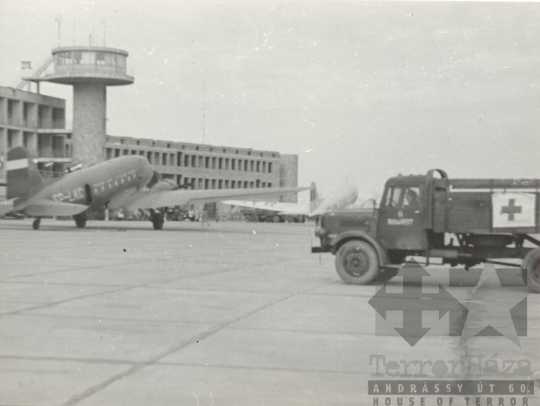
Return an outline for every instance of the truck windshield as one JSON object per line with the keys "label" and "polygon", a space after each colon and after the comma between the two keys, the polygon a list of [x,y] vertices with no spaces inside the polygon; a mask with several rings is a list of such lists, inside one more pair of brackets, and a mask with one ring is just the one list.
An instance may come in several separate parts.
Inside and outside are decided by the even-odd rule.
{"label": "truck windshield", "polygon": [[418,209],[420,206],[419,194],[420,192],[418,186],[390,186],[387,191],[387,192],[384,204],[386,207],[390,207],[400,209]]}

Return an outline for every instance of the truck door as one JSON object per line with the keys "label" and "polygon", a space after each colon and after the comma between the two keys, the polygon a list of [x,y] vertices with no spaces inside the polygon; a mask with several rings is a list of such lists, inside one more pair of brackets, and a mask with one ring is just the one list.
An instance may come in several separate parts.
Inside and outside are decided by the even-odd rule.
{"label": "truck door", "polygon": [[378,222],[378,236],[387,249],[414,250],[421,250],[425,249],[425,240],[422,222],[422,211],[419,185],[389,185],[386,191],[379,211]]}

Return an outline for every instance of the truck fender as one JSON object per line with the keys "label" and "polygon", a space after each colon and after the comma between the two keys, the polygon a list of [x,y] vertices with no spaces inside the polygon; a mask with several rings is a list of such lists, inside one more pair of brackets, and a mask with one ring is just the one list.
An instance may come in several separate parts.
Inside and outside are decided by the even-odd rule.
{"label": "truck fender", "polygon": [[340,234],[337,237],[336,243],[333,245],[332,252],[335,255],[341,246],[346,242],[353,240],[362,240],[367,242],[372,245],[375,249],[377,253],[379,260],[380,267],[384,267],[388,262],[388,258],[385,251],[379,242],[371,236],[366,233],[359,231],[348,231]]}

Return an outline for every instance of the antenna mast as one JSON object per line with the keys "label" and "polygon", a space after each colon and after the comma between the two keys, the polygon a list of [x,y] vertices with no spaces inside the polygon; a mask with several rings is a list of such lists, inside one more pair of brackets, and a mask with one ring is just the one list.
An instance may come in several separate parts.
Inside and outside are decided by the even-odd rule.
{"label": "antenna mast", "polygon": [[104,37],[103,38],[103,47],[106,47],[106,23],[104,19],[102,20],[103,28],[103,33]]}
{"label": "antenna mast", "polygon": [[61,45],[61,17],[60,15],[56,15],[58,16],[54,19],[58,22],[58,47],[62,46]]}
{"label": "antenna mast", "polygon": [[204,145],[205,143],[205,121],[206,117],[205,100],[205,81],[203,81],[203,118],[202,137],[202,141]]}

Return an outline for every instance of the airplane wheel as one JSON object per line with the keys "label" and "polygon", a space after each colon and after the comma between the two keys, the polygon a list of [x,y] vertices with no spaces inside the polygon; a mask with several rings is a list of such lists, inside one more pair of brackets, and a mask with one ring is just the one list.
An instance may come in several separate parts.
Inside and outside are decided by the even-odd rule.
{"label": "airplane wheel", "polygon": [[299,221],[298,217],[294,217],[293,220],[294,223],[298,223]]}
{"label": "airplane wheel", "polygon": [[83,228],[86,226],[87,218],[86,212],[84,212],[73,216],[73,218],[75,221],[77,228]]}
{"label": "airplane wheel", "polygon": [[536,248],[528,253],[525,257],[522,264],[522,276],[526,277],[526,284],[530,290],[536,293],[540,293],[540,248]]}
{"label": "airplane wheel", "polygon": [[155,230],[159,230],[163,229],[164,222],[164,218],[162,214],[160,213],[155,213],[152,215],[152,219],[153,227]]}
{"label": "airplane wheel", "polygon": [[280,222],[280,217],[278,215],[274,215],[276,216],[273,216],[272,220],[275,224],[276,223]]}
{"label": "airplane wheel", "polygon": [[306,220],[305,216],[302,216],[301,219],[301,223],[305,223],[306,221]]}
{"label": "airplane wheel", "polygon": [[344,243],[335,255],[335,264],[337,272],[343,281],[349,284],[365,285],[373,281],[377,276],[379,272],[379,262],[377,254],[372,245],[364,241],[355,240]]}
{"label": "airplane wheel", "polygon": [[36,218],[33,222],[32,226],[34,230],[38,230],[40,226],[40,222],[41,220],[40,218]]}

